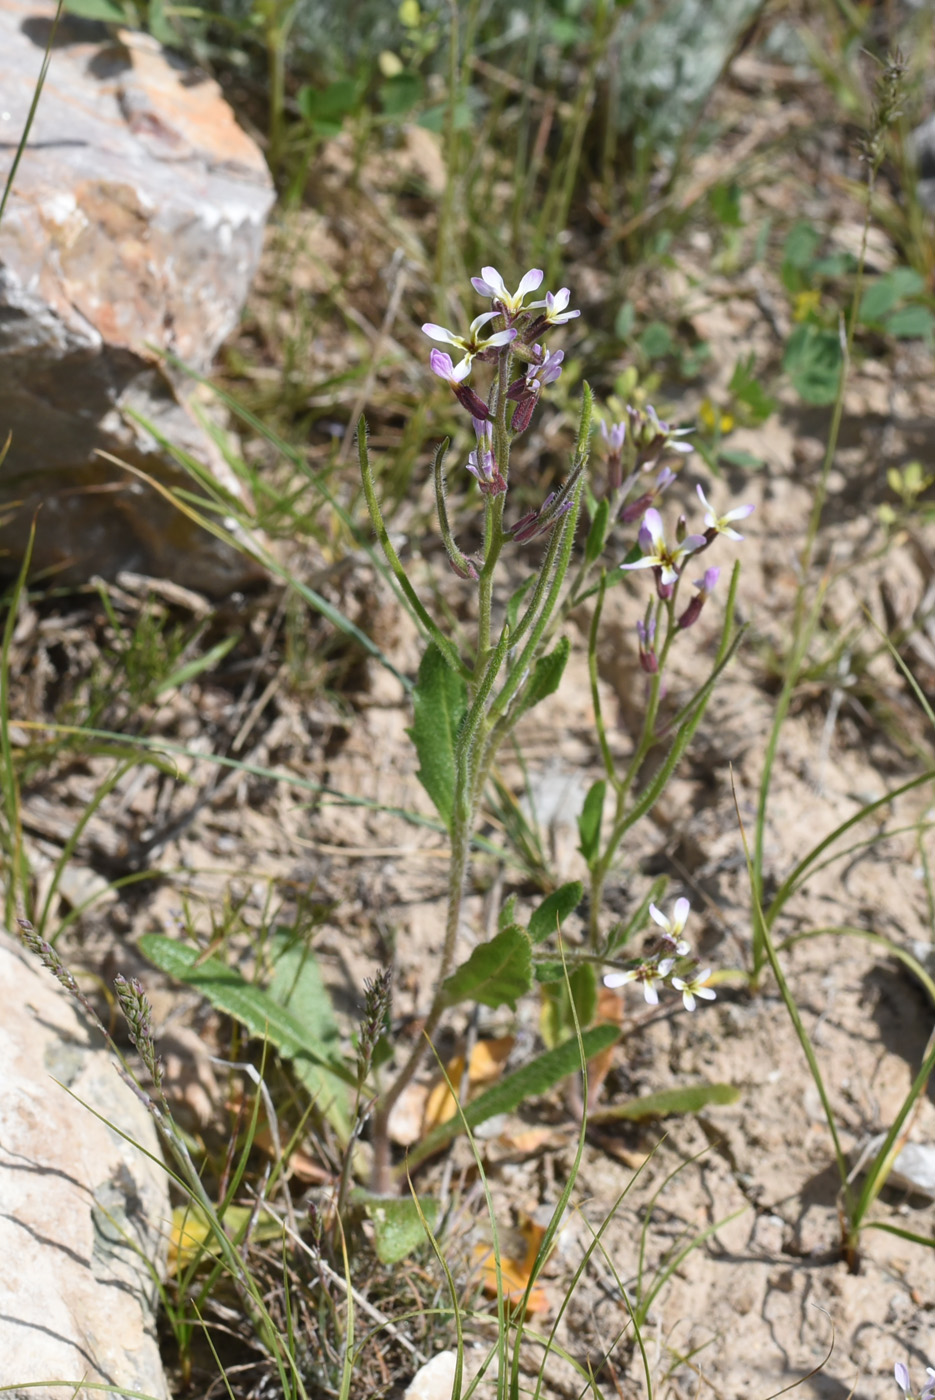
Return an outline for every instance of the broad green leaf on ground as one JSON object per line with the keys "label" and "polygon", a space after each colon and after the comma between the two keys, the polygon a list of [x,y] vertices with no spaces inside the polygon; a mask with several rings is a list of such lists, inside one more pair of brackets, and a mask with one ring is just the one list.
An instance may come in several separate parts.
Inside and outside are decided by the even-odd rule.
{"label": "broad green leaf on ground", "polygon": [[408,732],[416,749],[420,765],[417,776],[450,830],[451,824],[456,772],[455,753],[458,736],[467,708],[467,692],[464,680],[450,668],[436,645],[430,642],[421,662],[413,695],[414,721]]}
{"label": "broad green leaf on ground", "polygon": [[533,913],[529,921],[528,930],[529,936],[533,943],[540,943],[559,928],[583,899],[583,883],[576,881],[567,883],[548,896]]}
{"label": "broad green leaf on ground", "polygon": [[213,956],[204,958],[198,949],[159,934],[147,934],[139,941],[143,953],[156,967],[201,992],[214,1006],[242,1023],[253,1037],[269,1041],[282,1055],[293,1063],[295,1074],[312,1097],[319,1111],[332,1125],[344,1142],[350,1134],[348,1086],[355,1079],[329,1045],[323,1041],[291,1011],[280,1006],[269,993],[245,980],[240,973]]}
{"label": "broad green leaf on ground", "polygon": [[273,975],[268,988],[268,995],[282,1008],[289,1011],[327,1050],[330,1058],[336,1058],[340,1033],[329,992],[322,979],[317,959],[307,944],[284,929],[277,929],[273,936]]}
{"label": "broad green leaf on ground", "polygon": [[410,1150],[406,1161],[397,1170],[397,1174],[402,1174],[433,1154],[463,1130],[465,1121],[471,1129],[499,1114],[512,1112],[531,1099],[543,1095],[569,1075],[581,1069],[582,1053],[586,1062],[617,1041],[620,1034],[619,1027],[603,1023],[582,1033],[580,1048],[577,1038],[571,1038],[559,1046],[547,1051],[512,1073],[469,1102],[457,1116],[439,1125]]}
{"label": "broad green leaf on ground", "polygon": [[782,363],[800,397],[807,403],[821,406],[832,403],[837,394],[843,358],[838,331],[820,329],[814,325],[804,324],[795,328],[786,345]]}
{"label": "broad green leaf on ground", "polygon": [[740,1097],[740,1090],[736,1086],[722,1083],[704,1083],[666,1090],[622,1103],[592,1110],[589,1115],[590,1121],[599,1122],[623,1119],[636,1121],[676,1114],[687,1114],[696,1113],[713,1104],[727,1104],[735,1102]]}
{"label": "broad green leaf on ground", "polygon": [[443,983],[442,992],[446,1005],[450,1006],[462,1001],[473,1000],[494,1008],[507,1003],[515,1010],[516,1001],[532,986],[531,947],[528,934],[516,924],[501,931],[490,940],[475,947],[467,961],[458,968]]}
{"label": "broad green leaf on ground", "polygon": [[551,652],[537,660],[531,675],[523,692],[516,712],[517,716],[525,713],[541,701],[556,691],[560,683],[570,652],[570,641],[566,638],[562,638]]}
{"label": "broad green leaf on ground", "polygon": [[417,1248],[427,1243],[428,1238],[419,1212],[420,1208],[430,1229],[434,1229],[438,1214],[438,1203],[430,1198],[420,1198],[419,1207],[411,1197],[381,1196],[362,1190],[355,1190],[351,1195],[352,1202],[361,1206],[374,1226],[374,1243],[377,1255],[383,1264],[392,1265],[401,1262]]}

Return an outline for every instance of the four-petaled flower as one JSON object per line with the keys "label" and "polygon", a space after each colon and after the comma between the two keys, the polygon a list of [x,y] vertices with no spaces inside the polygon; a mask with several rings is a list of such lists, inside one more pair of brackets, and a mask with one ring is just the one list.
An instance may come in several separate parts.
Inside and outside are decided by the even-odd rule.
{"label": "four-petaled flower", "polygon": [[671,986],[682,994],[682,999],[685,1009],[690,1012],[694,1009],[698,997],[708,1000],[716,999],[716,993],[705,984],[711,972],[710,968],[695,971],[690,977],[684,978],[675,975],[671,979]]}
{"label": "four-petaled flower", "polygon": [[681,937],[686,925],[691,906],[688,898],[682,897],[676,901],[671,919],[664,915],[653,902],[649,907],[649,912],[652,919],[664,932],[665,939],[679,956],[684,956],[688,951],[688,945]]}
{"label": "four-petaled flower", "polygon": [[544,273],[542,269],[531,269],[525,273],[515,293],[509,292],[500,273],[493,266],[484,266],[482,270],[482,276],[471,278],[472,285],[479,294],[491,298],[497,308],[513,318],[521,311],[525,296],[538,289],[543,279]]}
{"label": "four-petaled flower", "polygon": [[700,500],[706,511],[704,522],[707,531],[711,531],[715,535],[723,535],[735,541],[741,541],[744,537],[732,527],[730,522],[747,518],[755,509],[754,504],[746,504],[729,511],[722,516],[718,517],[708,501],[700,484],[696,488]]}
{"label": "four-petaled flower", "polygon": [[476,355],[487,349],[499,347],[509,343],[516,337],[517,333],[514,328],[497,331],[486,337],[481,337],[479,333],[483,327],[498,316],[498,312],[487,312],[475,318],[470,325],[468,335],[462,337],[435,323],[423,323],[422,331],[431,339],[454,346],[463,352],[464,358],[461,362],[470,368],[471,362]]}
{"label": "four-petaled flower", "polygon": [[608,988],[616,988],[632,981],[639,982],[642,986],[645,1001],[652,1006],[658,1004],[659,999],[656,984],[664,982],[674,964],[674,959],[667,958],[659,961],[651,961],[629,970],[605,975],[603,981]]}
{"label": "four-petaled flower", "polygon": [[580,310],[566,310],[570,299],[570,288],[564,287],[554,294],[547,292],[544,300],[530,303],[530,309],[545,307],[547,311],[542,319],[547,325],[557,325],[565,323],[581,314]]}
{"label": "four-petaled flower", "polygon": [[644,557],[631,563],[620,564],[621,569],[628,570],[656,567],[660,569],[660,582],[664,585],[674,584],[678,579],[683,562],[689,555],[703,547],[707,541],[703,535],[689,535],[680,543],[673,547],[668,546],[665,540],[661,516],[657,510],[650,508],[645,513],[638,538]]}

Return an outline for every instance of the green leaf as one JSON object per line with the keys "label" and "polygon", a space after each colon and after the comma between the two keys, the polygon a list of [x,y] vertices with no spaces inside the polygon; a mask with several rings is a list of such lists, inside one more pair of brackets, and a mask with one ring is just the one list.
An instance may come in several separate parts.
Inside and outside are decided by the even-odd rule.
{"label": "green leaf", "polygon": [[621,1119],[636,1121],[676,1114],[698,1113],[710,1104],[727,1104],[735,1102],[740,1097],[740,1090],[736,1086],[723,1083],[704,1083],[666,1090],[637,1099],[595,1110],[590,1115],[592,1121],[607,1121]]}
{"label": "green leaf", "polygon": [[312,128],[321,135],[330,135],[339,133],[346,117],[354,111],[359,101],[356,85],[350,78],[334,81],[322,90],[309,85],[302,86],[297,95],[297,104],[302,115]]}
{"label": "green leaf", "polygon": [[[575,1034],[575,1018],[579,1027],[587,1027],[593,1022],[597,1008],[597,977],[593,965],[585,962],[575,969],[568,978],[542,987],[543,1007],[540,1016],[540,1031],[547,1046],[551,1048],[566,1038]],[[570,1010],[573,1002],[576,1015]]]}
{"label": "green leaf", "polygon": [[571,649],[570,639],[562,637],[551,652],[538,658],[524,689],[515,712],[517,718],[556,691],[560,683]]}
{"label": "green leaf", "polygon": [[717,453],[718,461],[733,466],[748,470],[762,470],[766,464],[763,459],[743,449],[737,448],[720,448]]}
{"label": "green leaf", "polygon": [[665,323],[658,321],[653,321],[645,327],[638,340],[639,346],[646,358],[652,360],[662,358],[674,352],[675,344],[670,329]]}
{"label": "green leaf", "polygon": [[545,898],[533,913],[529,921],[528,930],[529,937],[535,945],[541,942],[556,931],[582,900],[584,892],[582,882],[577,881],[567,883]]}
{"label": "green leaf", "polygon": [[159,934],[146,934],[139,940],[143,953],[156,967],[201,992],[214,1006],[242,1023],[253,1037],[267,1041],[293,1063],[296,1076],[311,1095],[319,1110],[346,1143],[350,1133],[347,1084],[356,1081],[350,1071],[314,1033],[292,1012],[283,1008],[264,990],[246,981],[239,972],[212,956],[204,958],[198,949]]}
{"label": "green leaf", "polygon": [[921,305],[911,305],[898,309],[885,318],[885,330],[896,338],[905,339],[919,338],[924,339],[931,337],[935,320],[930,309]]}
{"label": "green leaf", "polygon": [[799,221],[791,229],[784,243],[781,272],[782,280],[787,290],[794,292],[800,290],[806,283],[805,272],[814,258],[822,237],[811,224],[805,221]]}
{"label": "green leaf", "polygon": [[636,310],[634,304],[628,301],[622,303],[616,315],[614,323],[614,334],[621,342],[627,342],[632,332],[636,318]]}
{"label": "green leaf", "polygon": [[340,1031],[334,1013],[330,994],[322,979],[317,959],[306,943],[286,929],[277,929],[273,936],[274,971],[267,993],[279,1006],[288,1011],[305,1027],[314,1027],[317,1039],[333,1056],[340,1038]]}
{"label": "green leaf", "polygon": [[464,680],[449,667],[438,647],[430,642],[421,662],[414,691],[414,723],[408,731],[418,754],[420,765],[417,775],[450,831],[456,774],[455,752],[459,732],[467,710],[467,690]]}
{"label": "green leaf", "polygon": [[434,1229],[438,1214],[438,1202],[430,1198],[421,1198],[418,1207],[412,1197],[381,1196],[356,1188],[349,1197],[353,1203],[361,1206],[374,1226],[374,1242],[377,1256],[385,1266],[399,1263],[428,1241],[425,1228],[419,1214],[420,1206],[429,1228]]}
{"label": "green leaf", "polygon": [[[464,1120],[471,1129],[499,1114],[512,1112],[531,1098],[544,1094],[566,1077],[581,1068],[581,1052],[576,1036],[537,1057],[509,1075],[468,1103],[459,1114],[434,1128],[422,1141],[410,1150],[407,1161],[397,1171],[401,1173],[413,1168],[463,1131]],[[584,1059],[589,1060],[619,1039],[619,1027],[603,1024],[583,1032],[581,1037]]]}
{"label": "green leaf", "polygon": [[379,98],[384,114],[389,117],[399,117],[408,113],[425,98],[425,84],[420,74],[410,71],[404,71],[387,79],[379,88]]}
{"label": "green leaf", "polygon": [[458,968],[443,983],[442,992],[446,1005],[450,1006],[462,1001],[472,1000],[494,1008],[507,1003],[514,1009],[518,998],[532,986],[531,947],[528,935],[517,925],[512,925],[474,949],[467,961]]}
{"label": "green leaf", "polygon": [[115,3],[111,0],[66,0],[64,7],[66,11],[81,18],[111,23],[126,24],[132,20],[132,12],[129,8]]}
{"label": "green leaf", "polygon": [[787,371],[794,386],[804,401],[816,405],[831,404],[837,396],[842,362],[842,353],[838,333],[808,324],[798,326],[788,340],[783,357],[783,368]]}
{"label": "green leaf", "polygon": [[585,565],[592,565],[602,552],[606,538],[609,520],[609,504],[606,498],[600,501],[595,510],[585,545]]}
{"label": "green leaf", "polygon": [[516,921],[516,913],[517,895],[514,893],[510,895],[501,908],[498,917],[498,930],[503,931]]}
{"label": "green leaf", "polygon": [[595,782],[589,790],[578,818],[579,846],[582,855],[589,867],[598,854],[601,824],[606,788],[606,780],[602,779]]}

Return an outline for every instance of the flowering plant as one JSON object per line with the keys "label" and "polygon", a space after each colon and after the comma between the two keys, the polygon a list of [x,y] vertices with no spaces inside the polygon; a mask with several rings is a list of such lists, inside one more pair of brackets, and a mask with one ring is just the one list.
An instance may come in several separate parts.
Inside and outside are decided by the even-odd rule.
{"label": "flowering plant", "polygon": [[[691,534],[682,516],[668,536],[658,506],[691,450],[683,430],[662,421],[653,408],[627,407],[622,418],[599,425],[606,459],[598,491],[587,480],[593,412],[592,392],[585,383],[577,435],[567,476],[536,508],[510,518],[510,457],[545,394],[563,373],[564,352],[546,344],[553,331],[578,319],[568,287],[532,301],[544,278],[541,269],[528,270],[512,293],[498,270],[487,265],[471,284],[490,304],[462,334],[430,321],[421,328],[433,342],[428,368],[445,382],[472,423],[474,442],[463,471],[477,483],[484,515],[480,549],[468,553],[460,547],[449,517],[445,461],[451,444],[444,440],[434,456],[435,495],[440,532],[452,570],[478,594],[474,641],[460,645],[436,623],[418,596],[394,548],[379,508],[363,419],[357,436],[364,492],[378,539],[427,642],[414,690],[413,740],[420,762],[418,775],[443,820],[451,841],[446,927],[435,993],[423,1027],[429,1039],[448,1008],[464,999],[510,1005],[537,980],[547,990],[563,978],[563,965],[537,948],[583,898],[583,886],[576,882],[551,894],[525,927],[516,922],[510,900],[493,938],[476,946],[467,962],[454,966],[474,830],[488,777],[498,751],[523,714],[558,689],[571,645],[556,635],[573,607],[594,598],[590,648],[593,700],[606,776],[591,789],[580,818],[581,849],[591,877],[590,949],[567,949],[567,966],[592,989],[581,1004],[585,1026],[593,1015],[597,967],[616,956],[631,930],[604,932],[600,913],[603,888],[626,830],[652,807],[700,720],[715,680],[738,643],[731,635],[736,569],[718,656],[711,674],[672,724],[658,722],[665,666],[676,638],[696,623],[719,578],[719,566],[702,566],[687,604],[678,602],[684,575],[720,537],[741,539],[733,525],[753,509],[742,506],[718,516],[699,487],[704,525]],[[637,666],[646,674],[647,694],[643,732],[625,771],[619,775],[600,713],[597,689],[596,634],[606,590],[638,571],[652,571],[654,594],[637,626]],[[670,920],[647,901],[649,915],[661,931],[655,951],[604,978],[608,985],[639,984],[652,1005],[663,982],[680,994],[686,1010],[715,995],[681,935],[690,906],[680,898]],[[377,1182],[385,1183],[388,1113],[423,1058],[421,1042],[376,1104]],[[505,604],[495,590],[506,547],[521,549],[539,538],[545,542],[540,560]],[[637,528],[637,539],[621,563],[601,563],[616,523]],[[669,744],[666,759],[651,780],[642,778],[647,754],[661,741]],[[600,839],[606,788],[617,794],[609,835]],[[578,522],[585,503],[591,520],[582,548],[575,552]]]}

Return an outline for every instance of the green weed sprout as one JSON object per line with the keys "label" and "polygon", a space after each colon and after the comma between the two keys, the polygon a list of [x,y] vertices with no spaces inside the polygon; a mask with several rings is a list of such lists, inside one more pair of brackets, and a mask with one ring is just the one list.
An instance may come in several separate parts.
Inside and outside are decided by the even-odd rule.
{"label": "green weed sprout", "polygon": [[[559,688],[571,643],[556,635],[572,608],[596,596],[591,655],[596,698],[595,634],[606,590],[634,571],[652,572],[655,596],[637,627],[640,666],[648,681],[643,732],[624,775],[617,775],[595,697],[600,745],[608,775],[589,794],[582,817],[582,849],[591,874],[591,946],[567,953],[579,1018],[587,1026],[595,1015],[597,968],[624,940],[603,935],[600,911],[603,886],[627,832],[655,803],[700,721],[714,684],[739,642],[731,633],[737,574],[735,570],[721,643],[713,670],[673,721],[662,722],[659,713],[666,664],[677,639],[694,625],[718,581],[718,567],[704,567],[686,603],[684,575],[719,538],[742,539],[733,526],[754,508],[742,505],[718,516],[699,487],[704,526],[691,534],[683,516],[668,534],[657,505],[677,477],[672,465],[691,451],[683,429],[672,428],[651,409],[628,408],[622,421],[600,424],[606,455],[600,499],[587,482],[593,411],[592,393],[585,383],[577,435],[566,480],[535,508],[509,521],[511,454],[546,390],[561,377],[564,352],[545,345],[554,330],[578,318],[567,286],[534,301],[545,273],[533,267],[512,292],[497,269],[486,265],[471,286],[490,303],[463,334],[432,322],[422,326],[426,336],[458,353],[433,348],[428,362],[472,420],[475,442],[464,469],[478,483],[483,513],[481,548],[474,554],[461,549],[449,518],[444,465],[450,442],[444,441],[434,456],[435,497],[441,535],[452,572],[477,594],[474,638],[464,644],[447,634],[429,614],[395,550],[379,506],[363,418],[357,432],[363,486],[372,524],[396,582],[427,642],[414,691],[413,739],[420,762],[418,775],[447,828],[451,844],[445,937],[422,1042],[377,1094],[374,1113],[375,1188],[389,1186],[389,1112],[421,1064],[425,1048],[448,1009],[463,1000],[510,1006],[535,983],[560,983],[562,965],[535,955],[535,945],[549,937],[583,896],[581,885],[564,886],[534,914],[528,929],[516,923],[511,902],[494,937],[476,947],[467,962],[455,968],[456,945],[478,813],[497,753],[525,713]],[[664,933],[659,949],[616,974],[618,981],[639,980],[648,999],[662,982],[681,992],[686,1008],[709,993],[681,935],[688,901],[678,902],[671,924],[653,905],[648,911]],[[501,581],[505,551],[544,540],[541,561],[504,603]],[[638,526],[637,539],[621,564],[601,565],[612,523]],[[602,843],[600,829],[604,792],[609,785],[617,796],[610,831]],[[575,533],[585,500],[591,519],[583,551],[575,559]],[[643,782],[645,760],[661,744],[668,750],[660,768]],[[478,366],[489,367],[491,381],[485,398],[471,381]]]}

